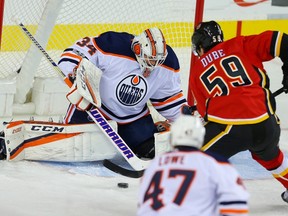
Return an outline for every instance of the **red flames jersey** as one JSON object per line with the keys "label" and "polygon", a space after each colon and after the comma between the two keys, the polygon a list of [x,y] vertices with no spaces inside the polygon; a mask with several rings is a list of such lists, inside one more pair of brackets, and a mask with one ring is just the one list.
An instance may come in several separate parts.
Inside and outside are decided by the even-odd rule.
{"label": "red flames jersey", "polygon": [[244,36],[239,36],[221,43],[212,48],[198,59],[196,61],[192,69],[190,84],[192,92],[197,103],[197,109],[201,116],[210,121],[226,124],[251,124],[263,121],[270,115],[274,113],[271,101],[271,93],[269,89],[269,79],[263,65],[263,61],[268,61],[280,55],[281,44],[283,33],[275,31],[267,31],[258,35]]}

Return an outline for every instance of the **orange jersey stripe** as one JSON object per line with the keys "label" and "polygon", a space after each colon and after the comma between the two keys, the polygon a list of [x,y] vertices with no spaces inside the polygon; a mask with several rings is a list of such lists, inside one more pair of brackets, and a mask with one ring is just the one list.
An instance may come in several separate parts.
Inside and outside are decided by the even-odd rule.
{"label": "orange jersey stripe", "polygon": [[159,106],[167,104],[172,102],[182,97],[183,97],[183,93],[181,92],[176,95],[172,97],[171,97],[168,99],[162,102],[160,102],[152,103],[154,107],[155,106]]}
{"label": "orange jersey stripe", "polygon": [[75,58],[79,60],[80,62],[82,59],[82,57],[78,55],[70,53],[64,53],[60,56],[63,57],[67,57],[65,56]]}
{"label": "orange jersey stripe", "polygon": [[228,214],[226,213],[230,214],[228,213],[239,214],[247,214],[249,211],[246,209],[221,209],[220,212],[222,214]]}

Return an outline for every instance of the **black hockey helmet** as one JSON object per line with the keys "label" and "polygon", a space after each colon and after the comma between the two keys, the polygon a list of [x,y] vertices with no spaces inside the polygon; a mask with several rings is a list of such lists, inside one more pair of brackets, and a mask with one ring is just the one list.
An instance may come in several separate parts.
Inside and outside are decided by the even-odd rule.
{"label": "black hockey helmet", "polygon": [[208,21],[210,22],[202,22],[198,24],[192,36],[192,45],[193,53],[198,56],[199,54],[200,47],[204,49],[204,52],[206,52],[219,43],[223,42],[223,33],[220,26],[217,22],[213,21]]}

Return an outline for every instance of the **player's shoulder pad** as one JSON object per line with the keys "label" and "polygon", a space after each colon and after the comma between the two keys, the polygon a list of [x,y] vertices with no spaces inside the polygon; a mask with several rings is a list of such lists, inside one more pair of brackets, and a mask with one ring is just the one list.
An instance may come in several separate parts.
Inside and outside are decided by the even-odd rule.
{"label": "player's shoulder pad", "polygon": [[109,31],[99,35],[99,36],[94,38],[96,44],[98,49],[103,52],[105,53],[125,56],[136,60],[135,54],[133,52],[131,48],[131,44],[134,37],[135,36],[126,32],[117,32]]}
{"label": "player's shoulder pad", "polygon": [[205,151],[204,153],[212,157],[217,161],[221,163],[230,163],[228,159],[225,157],[214,152],[207,150],[209,151]]}
{"label": "player's shoulder pad", "polygon": [[173,69],[173,70],[178,71],[180,70],[180,67],[178,57],[177,58],[176,54],[172,48],[168,45],[167,44],[167,48],[168,54],[163,64],[163,65]]}

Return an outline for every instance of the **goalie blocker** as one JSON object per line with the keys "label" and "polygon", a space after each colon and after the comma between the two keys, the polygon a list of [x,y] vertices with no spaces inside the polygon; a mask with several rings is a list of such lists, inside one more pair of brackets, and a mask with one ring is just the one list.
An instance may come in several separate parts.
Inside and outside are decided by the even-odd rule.
{"label": "goalie blocker", "polygon": [[[15,121],[6,124],[0,135],[0,160],[25,160],[46,161],[69,162],[74,162],[97,161],[107,159],[119,158],[121,155],[99,128],[94,123],[84,124],[67,124],[39,121]],[[169,150],[168,142],[169,132],[155,134],[155,148],[156,155],[168,150]],[[114,121],[110,121],[111,126],[116,130],[117,125]]]}

